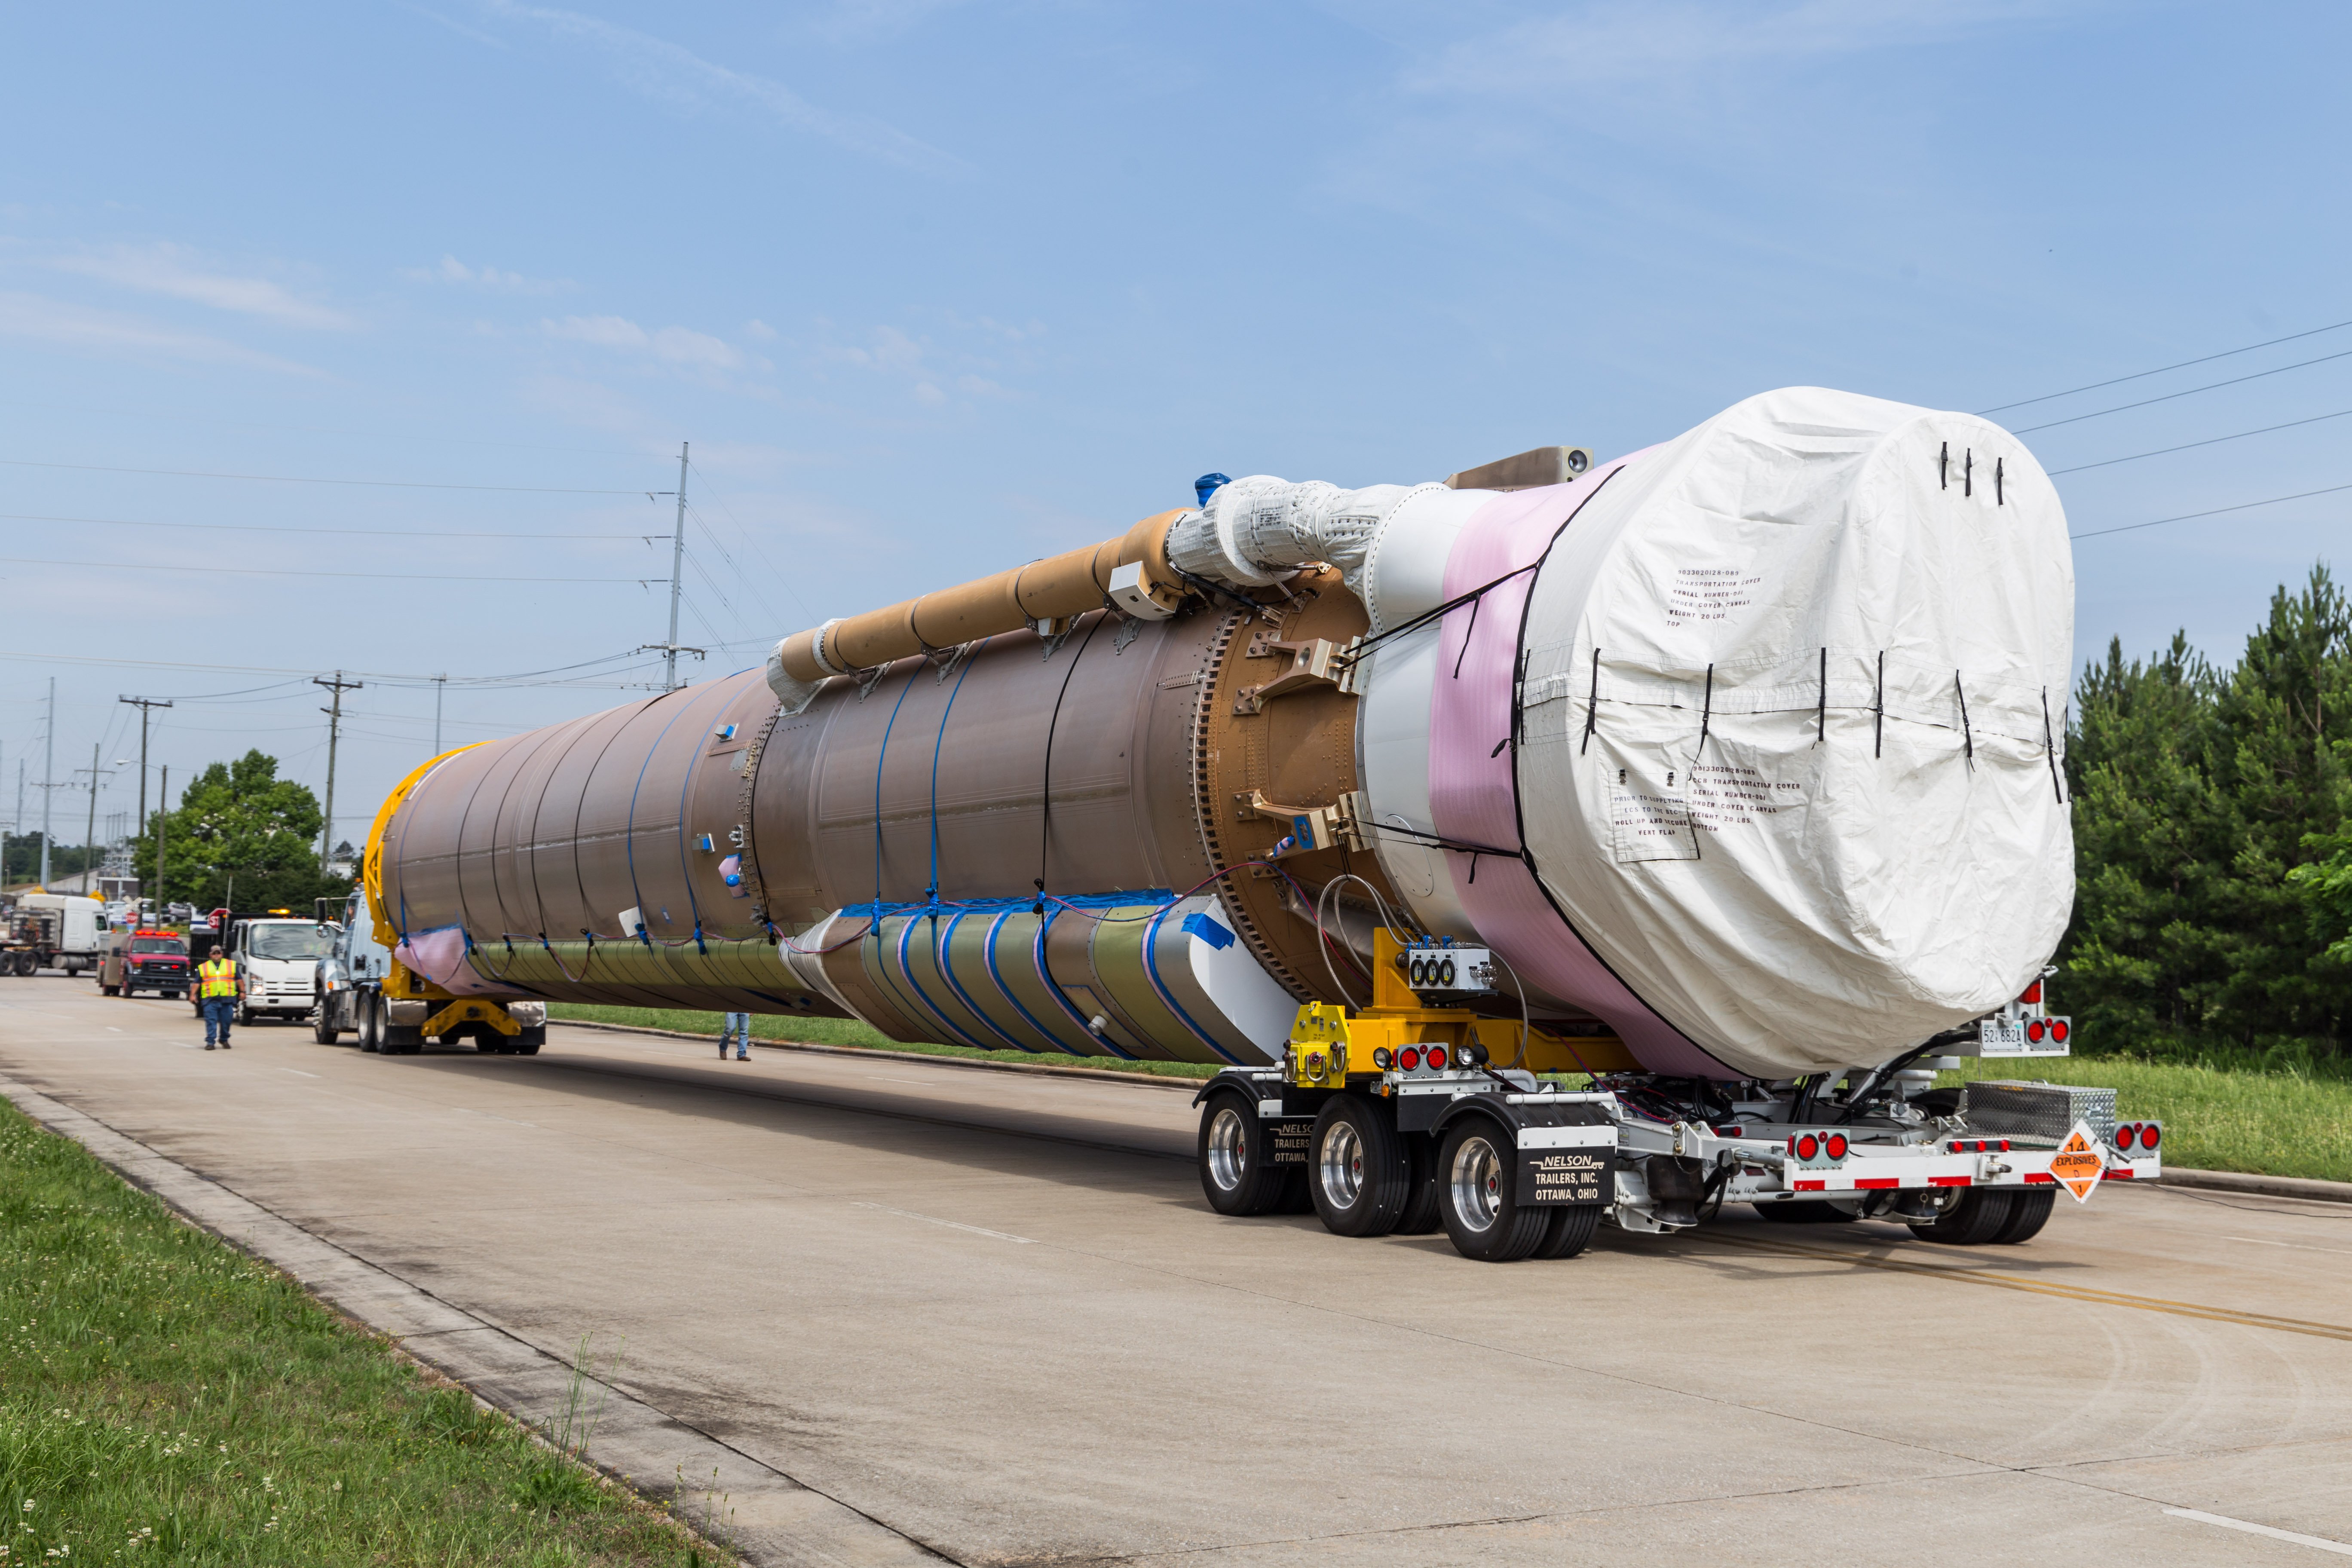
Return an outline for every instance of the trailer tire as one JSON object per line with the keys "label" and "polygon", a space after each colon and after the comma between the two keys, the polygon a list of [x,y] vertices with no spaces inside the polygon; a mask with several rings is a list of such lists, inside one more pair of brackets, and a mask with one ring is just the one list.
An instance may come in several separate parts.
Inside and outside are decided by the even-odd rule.
{"label": "trailer tire", "polygon": [[1197,1168],[1204,1195],[1214,1211],[1232,1217],[1254,1216],[1274,1211],[1283,1199],[1290,1173],[1273,1163],[1270,1137],[1251,1099],[1239,1091],[1228,1090],[1213,1094],[1203,1106],[1196,1142]]}
{"label": "trailer tire", "polygon": [[123,989],[120,986],[100,984],[101,994],[108,997],[112,997],[123,995]]}
{"label": "trailer tire", "polygon": [[1391,1109],[1360,1093],[1342,1092],[1327,1100],[1318,1114],[1312,1136],[1307,1176],[1314,1206],[1326,1227],[1337,1235],[1356,1237],[1379,1237],[1392,1232],[1409,1200],[1410,1160],[1394,1123]]}
{"label": "trailer tire", "polygon": [[523,1028],[512,1040],[509,1048],[514,1054],[524,1056],[535,1056],[545,1043],[547,1027],[542,1024]]}
{"label": "trailer tire", "polygon": [[1972,1188],[1965,1192],[1950,1212],[1932,1225],[1911,1224],[1909,1227],[1919,1239],[1957,1246],[1979,1246],[1991,1243],[2012,1215],[2016,1193],[1998,1189]]}
{"label": "trailer tire", "polygon": [[1993,1245],[2019,1245],[2030,1240],[2042,1229],[2053,1212],[2056,1188],[2037,1188],[2013,1193],[2011,1216],[1990,1240]]}
{"label": "trailer tire", "polygon": [[1437,1137],[1428,1133],[1401,1134],[1409,1159],[1408,1195],[1393,1233],[1401,1235],[1429,1235],[1443,1228],[1437,1161],[1439,1151]]}
{"label": "trailer tire", "polygon": [[1778,1202],[1753,1205],[1759,1217],[1770,1222],[1789,1224],[1826,1224],[1853,1222],[1857,1216],[1854,1213],[1822,1200],[1785,1200]]}
{"label": "trailer tire", "polygon": [[1440,1152],[1438,1169],[1442,1219],[1451,1240],[1461,1256],[1479,1261],[1511,1262],[1528,1257],[1545,1237],[1551,1215],[1546,1208],[1517,1204],[1516,1194],[1517,1152],[1511,1136],[1488,1117],[1465,1116],[1447,1130]]}
{"label": "trailer tire", "polygon": [[1571,1259],[1586,1248],[1596,1231],[1602,1210],[1598,1205],[1559,1205],[1550,1209],[1546,1227],[1530,1257],[1538,1260]]}

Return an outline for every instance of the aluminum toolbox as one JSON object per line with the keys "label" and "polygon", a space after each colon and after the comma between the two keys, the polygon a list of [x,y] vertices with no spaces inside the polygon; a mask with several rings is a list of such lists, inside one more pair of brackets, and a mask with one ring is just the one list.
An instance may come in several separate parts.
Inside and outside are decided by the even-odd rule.
{"label": "aluminum toolbox", "polygon": [[1960,1110],[1969,1131],[2061,1142],[2080,1120],[2102,1141],[2112,1143],[2117,1123],[2116,1091],[2109,1088],[2075,1087],[2025,1080],[1978,1080],[1965,1085]]}

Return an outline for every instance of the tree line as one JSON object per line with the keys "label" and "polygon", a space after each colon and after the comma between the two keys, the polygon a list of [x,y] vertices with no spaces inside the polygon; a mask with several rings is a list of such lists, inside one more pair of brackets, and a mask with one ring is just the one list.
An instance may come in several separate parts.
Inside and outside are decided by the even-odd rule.
{"label": "tree line", "polygon": [[2082,673],[2068,736],[2078,883],[2074,916],[2059,953],[2057,1000],[2077,1018],[2084,1049],[2165,1057],[2342,1058],[2352,992],[2352,605],[2322,565],[2298,591],[2281,586],[2235,665],[2223,668],[2190,648],[2183,633],[2149,658],[2126,661],[2119,640]]}

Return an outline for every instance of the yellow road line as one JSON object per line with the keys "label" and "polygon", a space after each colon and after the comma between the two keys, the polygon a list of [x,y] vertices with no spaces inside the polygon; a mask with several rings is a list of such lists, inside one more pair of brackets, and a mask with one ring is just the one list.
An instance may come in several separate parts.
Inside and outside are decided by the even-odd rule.
{"label": "yellow road line", "polygon": [[2177,1301],[2036,1279],[1964,1266],[1935,1265],[1868,1256],[1851,1249],[1812,1247],[1717,1234],[1706,1238],[1768,1254],[1905,1272],[1946,1280],[2039,1294],[2080,1301],[2281,1331],[2352,1342],[2352,1327],[2284,1318],[2203,1304]]}

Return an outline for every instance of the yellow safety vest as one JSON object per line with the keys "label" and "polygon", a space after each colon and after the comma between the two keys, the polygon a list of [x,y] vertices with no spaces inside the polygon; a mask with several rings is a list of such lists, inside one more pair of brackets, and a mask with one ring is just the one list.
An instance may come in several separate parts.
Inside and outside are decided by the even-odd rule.
{"label": "yellow safety vest", "polygon": [[236,987],[236,967],[232,960],[215,957],[207,959],[198,969],[200,981],[199,996],[204,999],[235,996]]}

